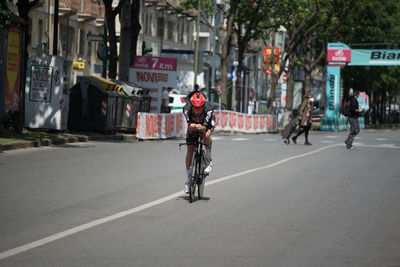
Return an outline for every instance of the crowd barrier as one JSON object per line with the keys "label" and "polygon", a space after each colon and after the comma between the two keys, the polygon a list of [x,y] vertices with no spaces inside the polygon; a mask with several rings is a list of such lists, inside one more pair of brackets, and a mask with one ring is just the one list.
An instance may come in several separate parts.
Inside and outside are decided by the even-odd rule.
{"label": "crowd barrier", "polygon": [[[182,113],[163,114],[147,113],[138,112],[137,126],[136,130],[138,139],[163,139],[177,137],[186,137],[186,129],[187,125]],[[215,111],[216,123],[215,131],[223,131],[247,133],[277,133],[277,117],[274,115],[249,115],[231,111]]]}
{"label": "crowd barrier", "polygon": [[[350,125],[347,117],[322,117],[320,126],[322,131],[342,131],[346,130],[350,128]],[[360,128],[363,129],[365,128],[365,121],[363,117],[359,117],[358,119]]]}
{"label": "crowd barrier", "polygon": [[251,115],[230,111],[216,111],[214,113],[216,117],[216,124],[215,131],[225,131],[245,133],[277,133],[277,115]]}

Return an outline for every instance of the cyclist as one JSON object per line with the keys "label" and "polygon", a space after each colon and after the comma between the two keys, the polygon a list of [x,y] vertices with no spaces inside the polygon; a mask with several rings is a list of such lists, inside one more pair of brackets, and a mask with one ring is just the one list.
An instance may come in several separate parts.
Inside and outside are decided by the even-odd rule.
{"label": "cyclist", "polygon": [[212,169],[212,162],[211,153],[212,141],[211,134],[214,129],[215,123],[215,117],[213,113],[213,108],[209,102],[205,100],[205,96],[200,93],[194,93],[191,97],[187,104],[183,108],[183,113],[185,118],[187,122],[187,133],[186,138],[187,148],[187,152],[185,161],[186,165],[187,180],[185,186],[185,193],[189,193],[190,178],[190,169],[192,158],[195,148],[195,143],[200,133],[203,137],[203,142],[206,148],[205,159],[205,172],[210,173]]}

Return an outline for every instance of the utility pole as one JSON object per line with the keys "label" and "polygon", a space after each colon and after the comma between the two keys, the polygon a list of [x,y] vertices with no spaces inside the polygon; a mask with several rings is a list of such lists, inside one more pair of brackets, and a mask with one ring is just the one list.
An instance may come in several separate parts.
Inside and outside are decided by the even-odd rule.
{"label": "utility pole", "polygon": [[108,52],[107,41],[107,22],[106,11],[104,7],[104,14],[103,33],[103,55],[102,62],[103,60],[102,73],[102,77],[105,78],[106,78],[107,68]]}
{"label": "utility pole", "polygon": [[201,5],[201,0],[198,0],[198,6],[197,10],[198,12],[197,16],[196,29],[196,35],[195,54],[195,59],[194,74],[194,85],[197,84],[198,65],[199,60],[198,55],[199,57],[199,41],[200,23]]}
{"label": "utility pole", "polygon": [[261,114],[261,100],[263,84],[263,55],[264,45],[264,41],[262,41],[261,50],[260,48],[259,57],[259,79],[258,94],[257,98],[258,102],[257,106],[258,114]]}
{"label": "utility pole", "polygon": [[216,24],[217,14],[217,0],[214,0],[214,22],[213,29],[212,48],[212,64],[211,83],[211,89],[213,90],[210,90],[210,99],[211,105],[214,101],[215,83],[215,68],[216,44],[216,32],[217,28]]}
{"label": "utility pole", "polygon": [[53,43],[53,55],[56,56],[57,56],[58,37],[58,22],[59,4],[59,0],[55,0],[54,15],[54,20]]}

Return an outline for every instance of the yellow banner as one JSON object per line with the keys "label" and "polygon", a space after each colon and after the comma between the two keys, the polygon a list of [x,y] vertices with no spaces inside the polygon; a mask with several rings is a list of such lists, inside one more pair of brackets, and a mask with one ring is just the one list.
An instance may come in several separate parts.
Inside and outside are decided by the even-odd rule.
{"label": "yellow banner", "polygon": [[8,32],[7,53],[6,85],[5,96],[5,109],[14,110],[19,110],[19,89],[20,77],[19,73],[20,67],[20,57],[21,35],[20,30],[12,28],[10,28]]}

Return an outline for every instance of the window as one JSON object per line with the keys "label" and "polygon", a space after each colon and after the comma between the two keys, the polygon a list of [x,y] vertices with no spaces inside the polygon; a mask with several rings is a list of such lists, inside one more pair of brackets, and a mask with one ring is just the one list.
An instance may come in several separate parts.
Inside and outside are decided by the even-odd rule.
{"label": "window", "polygon": [[61,42],[62,50],[62,54],[66,57],[68,57],[69,56],[67,55],[72,53],[72,45],[74,42],[74,34],[75,32],[73,27],[69,27],[65,25],[61,24],[60,26]]}
{"label": "window", "polygon": [[37,39],[37,43],[40,44],[42,43],[43,29],[43,20],[39,19],[38,24]]}
{"label": "window", "polygon": [[[87,57],[89,61],[92,54],[92,42],[88,41],[87,44]],[[91,34],[91,31],[89,31],[88,34]]]}
{"label": "window", "polygon": [[79,44],[78,55],[82,56],[84,55],[85,41],[86,37],[85,39],[85,31],[82,29],[80,29],[79,32],[80,36],[79,40]]}
{"label": "window", "polygon": [[190,34],[189,27],[189,23],[185,23],[184,39],[184,43],[187,44],[189,43],[189,38]]}
{"label": "window", "polygon": [[173,41],[177,40],[175,38],[175,23],[172,21],[168,21],[168,33],[167,37],[169,40]]}
{"label": "window", "polygon": [[147,13],[145,15],[145,24],[143,25],[144,29],[144,33],[148,35],[152,35],[151,28],[151,15]]}
{"label": "window", "polygon": [[184,21],[183,19],[179,19],[178,23],[177,27],[178,25],[178,41],[179,43],[183,43],[184,41],[184,28],[185,26]]}
{"label": "window", "polygon": [[157,37],[165,38],[164,37],[164,19],[163,17],[159,17],[158,19],[157,17]]}

